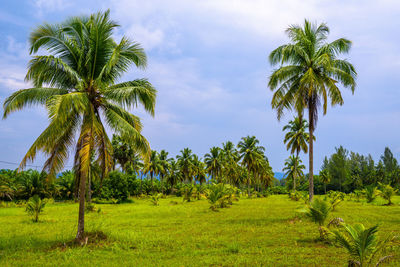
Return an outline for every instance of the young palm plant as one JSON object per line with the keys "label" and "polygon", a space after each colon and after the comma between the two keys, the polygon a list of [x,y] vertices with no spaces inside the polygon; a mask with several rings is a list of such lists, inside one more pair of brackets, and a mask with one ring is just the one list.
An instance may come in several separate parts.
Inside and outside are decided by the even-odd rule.
{"label": "young palm plant", "polygon": [[286,109],[295,111],[301,118],[305,109],[308,109],[309,136],[308,140],[309,158],[309,190],[310,200],[312,200],[314,194],[313,173],[313,150],[314,132],[318,117],[318,111],[321,103],[323,107],[323,114],[327,112],[328,101],[333,106],[338,104],[341,105],[344,103],[341,92],[338,86],[340,84],[354,92],[356,83],[355,84],[356,72],[353,66],[346,60],[337,58],[342,54],[348,53],[351,47],[351,41],[341,38],[329,43],[327,41],[329,30],[326,24],[315,25],[305,19],[304,26],[292,25],[286,31],[291,41],[290,43],[283,45],[272,51],[269,57],[270,65],[279,65],[278,69],[274,70],[269,79],[268,87],[275,92],[271,102],[272,108],[277,109],[277,116],[279,121]]}
{"label": "young palm plant", "polygon": [[398,190],[393,188],[392,186],[383,184],[380,184],[380,188],[381,188],[379,195],[383,198],[388,201],[387,205],[392,205],[392,197],[396,194]]}
{"label": "young palm plant", "polygon": [[367,203],[371,203],[372,202],[376,199],[379,194],[379,190],[373,185],[369,185],[368,187],[367,185],[363,191],[363,192],[366,198]]}
{"label": "young palm plant", "polygon": [[321,240],[325,238],[325,231],[323,226],[325,223],[329,215],[331,210],[331,206],[327,202],[322,200],[318,198],[315,198],[309,205],[306,214],[313,222],[319,225],[319,231]]}
{"label": "young palm plant", "polygon": [[33,222],[38,222],[39,218],[39,214],[42,213],[46,204],[47,203],[38,196],[39,195],[35,195],[29,199],[26,205],[26,211],[30,216],[31,214]]}
{"label": "young palm plant", "polygon": [[112,146],[106,131],[106,126],[132,144],[146,159],[149,155],[150,149],[148,142],[141,134],[142,125],[139,118],[126,110],[126,108],[133,108],[141,104],[147,112],[153,115],[157,90],[146,80],[142,79],[119,83],[115,83],[132,64],[144,69],[147,61],[145,53],[141,46],[123,36],[118,44],[111,36],[118,25],[110,19],[110,11],[89,16],[72,17],[60,24],[42,24],[30,34],[30,53],[35,54],[39,51],[47,51],[45,55],[35,55],[29,63],[26,80],[32,83],[34,87],[17,91],[5,100],[3,119],[13,112],[32,105],[44,105],[47,110],[50,124],[37,139],[30,148],[20,164],[21,169],[36,157],[38,151],[44,152],[48,157],[43,169],[52,177],[62,170],[67,159],[69,149],[75,146],[75,155],[74,168],[79,187],[79,213],[76,240],[81,243],[84,239],[84,211],[86,186],[90,168],[91,153],[95,153],[102,172],[102,177],[106,177],[113,165]]}
{"label": "young palm plant", "polygon": [[335,239],[339,245],[345,248],[349,254],[350,258],[348,262],[348,266],[378,266],[383,263],[389,261],[393,257],[392,255],[382,256],[378,258],[378,254],[384,249],[393,238],[389,238],[384,240],[379,241],[377,235],[378,227],[377,225],[369,228],[365,228],[363,224],[356,224],[353,226],[345,224],[343,226],[344,231],[334,230],[333,232]]}

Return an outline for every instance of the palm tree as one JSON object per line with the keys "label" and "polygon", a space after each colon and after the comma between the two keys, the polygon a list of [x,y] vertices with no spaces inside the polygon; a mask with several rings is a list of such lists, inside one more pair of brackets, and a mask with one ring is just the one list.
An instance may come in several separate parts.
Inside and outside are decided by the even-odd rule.
{"label": "palm tree", "polygon": [[285,109],[294,110],[301,118],[305,109],[308,109],[309,135],[309,197],[311,201],[314,195],[313,174],[313,148],[314,132],[318,117],[318,111],[322,103],[323,107],[323,114],[326,114],[329,99],[332,106],[344,103],[338,84],[340,84],[354,92],[356,84],[355,82],[356,72],[353,66],[347,60],[337,59],[340,54],[348,53],[351,47],[351,41],[341,38],[329,43],[326,41],[329,29],[325,23],[317,25],[305,20],[304,26],[294,25],[285,30],[292,42],[281,46],[271,52],[269,59],[271,65],[279,65],[279,68],[273,71],[268,84],[271,90],[275,91],[271,102],[272,108],[276,109],[278,120],[280,120],[283,114]]}
{"label": "palm tree", "polygon": [[392,186],[380,183],[381,190],[380,191],[380,196],[386,200],[388,201],[387,205],[392,205],[392,198],[398,191],[398,189],[394,189]]}
{"label": "palm tree", "polygon": [[152,193],[154,193],[154,183],[153,181],[154,177],[158,175],[162,172],[163,172],[163,167],[162,165],[158,154],[157,151],[153,150],[152,150],[148,161],[145,165],[144,170],[145,173],[150,175],[151,182],[152,188]]}
{"label": "palm tree", "polygon": [[390,261],[389,260],[394,257],[391,255],[380,257],[375,263],[374,261],[380,252],[388,245],[392,238],[390,238],[383,240],[379,240],[377,236],[378,225],[369,228],[365,228],[363,224],[356,224],[353,226],[346,224],[343,226],[344,232],[338,230],[334,230],[333,232],[335,239],[339,245],[343,247],[348,251],[350,258],[348,262],[348,266],[378,266],[384,262]]}
{"label": "palm tree", "polygon": [[326,185],[330,182],[331,178],[330,174],[328,170],[329,169],[324,169],[320,171],[319,176],[321,181],[324,185],[324,192],[326,195]]}
{"label": "palm tree", "polygon": [[254,136],[248,136],[242,138],[238,144],[239,154],[241,159],[241,163],[247,170],[249,175],[247,179],[248,193],[250,197],[250,185],[251,177],[255,178],[258,169],[258,165],[259,161],[263,159],[263,155],[265,148],[259,145],[259,140]]}
{"label": "palm tree", "polygon": [[206,165],[199,159],[197,155],[193,155],[193,172],[195,180],[200,183],[201,186],[204,182],[206,182],[207,175],[206,174]]}
{"label": "palm tree", "polygon": [[285,168],[284,166],[283,170],[285,173],[286,178],[288,178],[293,181],[293,190],[296,191],[296,178],[300,178],[300,177],[304,176],[303,169],[305,169],[305,167],[302,163],[301,159],[297,156],[291,155],[285,162]]}
{"label": "palm tree", "polygon": [[[76,240],[82,242],[84,238],[84,227],[85,195],[87,180],[89,173],[91,153],[95,153],[102,170],[102,177],[106,177],[113,164],[112,155],[112,146],[106,131],[104,123],[113,131],[130,141],[137,151],[146,157],[150,152],[149,144],[141,134],[142,125],[139,118],[128,112],[125,108],[135,107],[140,103],[149,114],[154,115],[156,91],[147,80],[141,79],[119,83],[115,83],[132,64],[145,69],[147,59],[144,51],[138,44],[123,36],[118,44],[112,37],[114,29],[119,26],[110,19],[110,10],[88,16],[72,17],[58,25],[43,24],[30,34],[30,53],[35,55],[38,51],[47,50],[46,55],[36,55],[29,63],[26,80],[32,82],[34,87],[17,91],[5,100],[3,118],[7,117],[10,113],[28,106],[42,104],[47,108],[50,123],[30,148],[20,164],[20,169],[24,168],[27,162],[34,159],[39,150],[49,156],[43,167],[52,178],[62,169],[68,156],[68,150],[75,145],[75,171],[79,184],[79,193],[80,199],[78,225]],[[75,136],[79,137],[75,143]]]}
{"label": "palm tree", "polygon": [[306,132],[309,126],[307,121],[297,117],[294,118],[296,119],[289,121],[288,125],[283,126],[283,131],[288,131],[284,138],[284,143],[287,144],[287,150],[290,150],[290,153],[293,154],[296,152],[296,157],[300,156],[299,155],[300,151],[307,153],[308,151],[309,133]]}
{"label": "palm tree", "polygon": [[223,167],[222,164],[222,158],[221,149],[217,147],[213,147],[210,149],[210,153],[205,154],[204,159],[204,161],[206,165],[208,174],[212,177],[212,179],[219,181],[218,180],[220,175]]}
{"label": "palm tree", "polygon": [[193,170],[193,157],[192,150],[188,148],[185,148],[179,152],[181,152],[181,155],[177,155],[177,160],[178,164],[183,176],[185,182],[192,182],[192,178],[193,178],[192,174]]}
{"label": "palm tree", "polygon": [[179,167],[178,163],[172,158],[170,161],[168,172],[166,178],[167,183],[170,185],[172,189],[179,181],[182,181],[181,173]]}
{"label": "palm tree", "polygon": [[161,167],[162,167],[160,171],[160,180],[163,181],[164,181],[164,178],[167,174],[169,168],[170,160],[172,160],[168,158],[168,152],[164,150],[161,150],[159,154],[159,158]]}

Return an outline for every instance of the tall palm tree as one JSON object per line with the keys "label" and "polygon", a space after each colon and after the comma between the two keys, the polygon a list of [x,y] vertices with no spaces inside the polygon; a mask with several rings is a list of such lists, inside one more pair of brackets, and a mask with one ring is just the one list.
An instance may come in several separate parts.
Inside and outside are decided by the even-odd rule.
{"label": "tall palm tree", "polygon": [[288,178],[293,181],[293,190],[296,191],[296,179],[301,177],[304,176],[303,169],[305,169],[305,167],[302,163],[301,159],[297,156],[291,155],[285,162],[285,166],[282,170],[286,173],[285,174],[287,180]]}
{"label": "tall palm tree", "polygon": [[193,157],[192,150],[188,148],[185,148],[179,152],[181,152],[181,155],[177,155],[177,161],[182,174],[185,182],[192,182],[193,178],[192,173],[193,175]]}
{"label": "tall palm tree", "polygon": [[[68,150],[75,145],[75,170],[79,184],[79,193],[80,199],[78,225],[76,240],[82,242],[84,238],[84,213],[86,184],[89,171],[91,154],[94,150],[104,178],[112,167],[112,146],[106,131],[104,123],[113,131],[129,140],[141,154],[148,155],[150,151],[148,142],[141,134],[142,125],[139,118],[128,112],[125,108],[135,107],[140,103],[149,114],[154,115],[156,91],[147,80],[141,79],[119,83],[115,83],[132,64],[144,69],[147,61],[145,53],[139,44],[123,36],[118,44],[111,35],[118,24],[110,19],[110,11],[96,13],[89,16],[71,17],[62,23],[53,25],[44,24],[36,28],[30,35],[30,53],[35,54],[39,51],[47,50],[46,55],[35,55],[29,63],[26,80],[31,82],[34,87],[17,91],[4,101],[4,119],[12,112],[33,105],[44,105],[47,110],[50,123],[30,148],[20,164],[21,169],[41,151],[48,155],[48,159],[43,166],[51,178],[62,169],[68,156]],[[77,136],[77,141],[73,140]]]}
{"label": "tall palm tree", "polygon": [[218,147],[212,147],[209,153],[205,154],[204,159],[204,161],[206,165],[208,174],[212,177],[212,179],[219,181],[218,180],[222,170],[222,158],[221,149]]}
{"label": "tall palm tree", "polygon": [[303,27],[298,25],[290,26],[286,31],[291,41],[290,43],[283,45],[272,51],[269,57],[270,65],[279,65],[278,69],[274,70],[269,79],[268,85],[272,91],[275,91],[271,102],[272,108],[276,109],[278,120],[282,117],[285,109],[292,110],[298,113],[299,117],[302,117],[304,109],[308,109],[309,135],[309,190],[310,202],[314,196],[313,174],[313,148],[314,132],[318,117],[318,111],[322,103],[323,114],[326,114],[329,99],[332,106],[344,103],[341,92],[338,86],[340,84],[354,92],[356,84],[355,80],[356,76],[355,68],[346,60],[337,58],[339,55],[348,53],[351,47],[351,41],[341,38],[329,43],[326,41],[330,29],[324,23],[317,25],[305,20]]}
{"label": "tall palm tree", "polygon": [[248,136],[242,138],[238,145],[239,154],[241,159],[241,163],[247,170],[249,175],[247,179],[248,190],[248,194],[250,197],[250,185],[251,177],[255,178],[258,168],[258,164],[261,159],[262,161],[265,149],[264,147],[258,145],[260,141],[254,136]]}

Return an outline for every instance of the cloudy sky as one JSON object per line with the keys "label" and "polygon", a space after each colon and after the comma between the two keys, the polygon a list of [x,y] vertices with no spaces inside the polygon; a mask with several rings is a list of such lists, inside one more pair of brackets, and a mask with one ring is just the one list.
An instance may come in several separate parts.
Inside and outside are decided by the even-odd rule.
{"label": "cloudy sky", "polygon": [[[305,18],[317,22],[326,22],[331,29],[330,40],[345,37],[353,41],[353,48],[346,57],[355,65],[358,73],[356,94],[344,91],[345,106],[329,108],[327,116],[321,116],[316,129],[315,160],[318,169],[324,156],[333,153],[336,146],[342,145],[350,150],[365,154],[370,153],[377,161],[387,145],[391,148],[396,157],[400,159],[400,19],[400,2],[393,0],[298,1],[282,0],[239,1],[229,0],[134,1],[130,0],[102,1],[48,0],[22,1],[2,1],[0,5],[0,102],[16,90],[30,87],[24,81],[27,63],[29,59],[27,41],[30,31],[43,22],[57,23],[72,15],[82,15],[110,8],[113,19],[122,25],[115,34],[116,39],[125,35],[142,44],[148,54],[148,67],[145,71],[131,70],[121,80],[128,80],[147,77],[158,90],[155,118],[149,117],[140,110],[134,111],[143,118],[144,132],[154,150],[167,149],[173,157],[184,147],[190,147],[196,154],[203,155],[212,146],[217,146],[228,139],[237,143],[242,136],[256,135],[264,147],[274,171],[280,171],[288,154],[283,144],[282,126],[293,116],[289,113],[281,122],[277,122],[276,115],[270,106],[272,94],[267,87],[267,80],[272,70],[267,59],[269,53],[278,46],[288,41],[284,31],[290,24],[301,24]],[[0,161],[19,162],[31,144],[48,123],[45,110],[41,108],[30,108],[13,114],[0,122]],[[15,166],[0,162],[0,168],[14,168]],[[44,159],[40,157],[32,164],[40,166]]]}

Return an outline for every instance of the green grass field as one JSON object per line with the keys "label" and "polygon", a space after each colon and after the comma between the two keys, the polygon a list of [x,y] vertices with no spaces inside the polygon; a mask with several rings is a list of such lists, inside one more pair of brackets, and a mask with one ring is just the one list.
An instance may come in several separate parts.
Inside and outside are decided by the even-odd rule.
{"label": "green grass field", "polygon": [[[92,212],[86,215],[86,229],[91,232],[103,231],[109,239],[82,247],[62,246],[74,238],[77,225],[78,204],[58,203],[47,205],[39,223],[33,223],[22,208],[0,208],[0,266],[230,266],[346,266],[347,255],[343,249],[317,241],[318,233],[317,226],[305,218],[298,218],[295,211],[304,205],[300,202],[290,201],[287,196],[271,196],[267,198],[255,199],[242,198],[230,208],[222,209],[218,212],[210,212],[207,200],[185,203],[179,198],[170,198],[162,199],[159,206],[152,206],[149,200],[136,200],[131,204],[107,205],[95,205],[101,208],[101,213]],[[383,199],[370,204],[347,201],[340,204],[336,212],[331,213],[331,217],[341,217],[348,223],[362,223],[367,226],[379,223],[381,237],[391,233],[395,235],[400,234],[400,197],[395,197],[393,206],[382,206]],[[400,248],[395,248],[396,252],[400,254]],[[177,200],[178,204],[170,203]]]}

